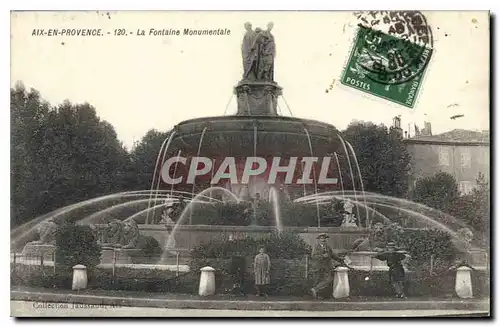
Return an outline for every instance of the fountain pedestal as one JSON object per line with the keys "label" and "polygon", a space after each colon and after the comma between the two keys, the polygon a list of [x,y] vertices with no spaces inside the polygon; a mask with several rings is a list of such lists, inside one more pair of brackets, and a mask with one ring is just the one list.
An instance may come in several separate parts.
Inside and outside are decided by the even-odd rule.
{"label": "fountain pedestal", "polygon": [[86,266],[82,265],[75,265],[73,268],[73,273],[72,290],[78,290],[85,289],[87,286],[88,279],[87,278],[87,270]]}
{"label": "fountain pedestal", "polygon": [[333,289],[333,297],[336,298],[340,298],[349,297],[350,291],[348,272],[349,269],[345,267],[337,267],[335,270]]}
{"label": "fountain pedestal", "polygon": [[268,81],[250,81],[242,80],[235,88],[234,92],[237,96],[237,104],[238,106],[237,115],[260,116],[277,116],[277,99],[282,93],[282,88],[277,83]]}
{"label": "fountain pedestal", "polygon": [[199,295],[201,296],[205,296],[214,295],[215,293],[215,269],[207,266],[200,269],[201,273],[200,278],[199,291]]}
{"label": "fountain pedestal", "polygon": [[455,285],[455,290],[458,297],[463,298],[472,298],[473,296],[472,284],[471,273],[472,269],[468,267],[464,266],[457,268]]}

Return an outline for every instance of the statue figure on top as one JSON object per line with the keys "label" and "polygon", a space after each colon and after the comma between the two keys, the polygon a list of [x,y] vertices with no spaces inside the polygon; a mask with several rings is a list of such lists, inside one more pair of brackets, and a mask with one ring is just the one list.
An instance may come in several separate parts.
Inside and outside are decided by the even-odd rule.
{"label": "statue figure on top", "polygon": [[252,48],[254,44],[256,37],[256,32],[252,29],[252,25],[249,21],[244,24],[246,32],[243,38],[242,47],[242,56],[244,73],[243,74],[243,78],[245,79],[249,73],[255,56],[255,52],[256,51],[252,52]]}
{"label": "statue figure on top", "polygon": [[243,79],[251,81],[274,81],[274,60],[276,53],[276,48],[274,38],[271,32],[273,26],[272,22],[268,23],[266,31],[259,28],[252,30],[252,25],[248,21],[245,25],[246,32],[243,39],[242,48],[243,66],[244,70]]}

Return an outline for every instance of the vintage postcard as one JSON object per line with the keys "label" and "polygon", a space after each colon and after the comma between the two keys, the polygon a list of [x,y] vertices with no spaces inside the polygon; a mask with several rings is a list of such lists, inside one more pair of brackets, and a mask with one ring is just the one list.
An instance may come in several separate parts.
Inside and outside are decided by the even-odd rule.
{"label": "vintage postcard", "polygon": [[486,11],[205,11],[12,11],[11,16],[11,76],[10,99],[11,135],[11,186],[10,249],[11,315],[17,317],[350,317],[490,316],[490,40],[490,13]]}

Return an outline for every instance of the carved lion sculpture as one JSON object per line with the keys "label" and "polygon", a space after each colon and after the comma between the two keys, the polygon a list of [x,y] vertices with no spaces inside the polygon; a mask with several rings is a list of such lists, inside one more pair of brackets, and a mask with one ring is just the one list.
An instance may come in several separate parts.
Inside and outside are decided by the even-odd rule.
{"label": "carved lion sculpture", "polygon": [[130,220],[125,222],[123,231],[122,240],[122,249],[128,249],[141,250],[139,251],[133,251],[128,253],[132,258],[132,263],[147,263],[151,260],[157,260],[160,258],[162,251],[158,241],[152,236],[141,235],[137,224],[134,220]]}
{"label": "carved lion sculpture", "polygon": [[122,233],[121,243],[124,249],[130,249],[137,248],[140,235],[139,233],[139,229],[135,221],[131,220],[124,223],[123,234]]}
{"label": "carved lion sculpture", "polygon": [[354,242],[352,246],[352,251],[378,251],[384,248],[388,238],[387,231],[382,223],[376,223],[372,228],[369,233],[368,237],[359,239]]}
{"label": "carved lion sculpture", "polygon": [[108,223],[108,226],[104,234],[104,239],[103,243],[115,247],[120,246],[122,242],[123,233],[124,225],[122,221],[115,219]]}
{"label": "carved lion sculpture", "polygon": [[54,220],[53,219],[49,219],[49,220],[40,224],[37,230],[40,240],[38,241],[33,242],[33,244],[55,244],[56,236],[58,228],[58,226]]}

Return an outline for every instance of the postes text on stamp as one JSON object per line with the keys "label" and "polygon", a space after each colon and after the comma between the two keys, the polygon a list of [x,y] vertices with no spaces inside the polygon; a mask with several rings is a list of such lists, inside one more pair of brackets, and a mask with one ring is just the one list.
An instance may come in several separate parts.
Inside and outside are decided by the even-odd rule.
{"label": "postes text on stamp", "polygon": [[433,52],[432,33],[423,15],[418,12],[391,12],[385,13],[372,12],[361,18],[361,22],[346,66],[341,79],[341,83],[370,94],[410,108],[414,107],[424,74]]}

